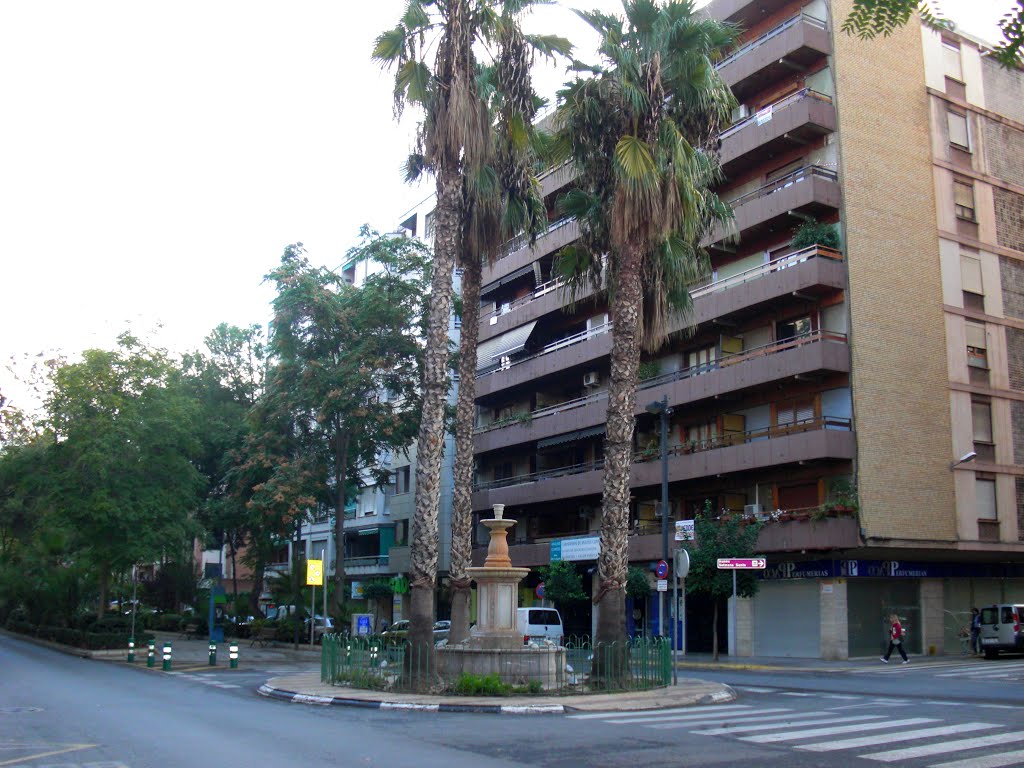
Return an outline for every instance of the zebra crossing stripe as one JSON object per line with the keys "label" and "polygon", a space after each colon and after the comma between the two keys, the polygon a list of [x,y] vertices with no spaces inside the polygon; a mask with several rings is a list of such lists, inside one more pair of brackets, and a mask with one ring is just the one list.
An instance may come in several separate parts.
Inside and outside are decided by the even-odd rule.
{"label": "zebra crossing stripe", "polygon": [[1013,765],[1024,760],[1024,749],[1015,751],[984,756],[974,756],[967,759],[933,765],[929,768],[998,768]]}
{"label": "zebra crossing stripe", "polygon": [[[805,715],[798,715],[788,710],[786,714],[757,717],[744,717],[741,723],[766,723],[772,721],[784,720],[795,717],[804,717],[815,718],[814,722],[819,723],[826,722],[820,719],[827,717],[831,714],[826,712],[818,713],[809,713]],[[645,727],[664,730],[707,725],[721,725],[723,718],[714,718],[680,723],[670,722],[663,724],[653,724]],[[723,727],[723,729],[730,733],[736,732],[736,728]],[[776,724],[772,727],[783,727],[790,723]],[[834,722],[832,719],[827,722]]]}
{"label": "zebra crossing stripe", "polygon": [[826,736],[889,728],[895,728],[937,722],[934,718],[911,718],[902,720],[888,720],[883,722],[863,723],[855,725],[841,726],[830,728],[814,728],[806,730],[746,737],[740,740],[753,743],[774,743],[788,741],[794,741],[811,737]]}
{"label": "zebra crossing stripe", "polygon": [[[743,722],[749,721],[752,713],[732,711],[719,714],[708,713],[677,715],[661,715],[657,713],[650,713],[648,717],[634,717],[609,719],[604,721],[613,724],[641,724],[674,723],[681,722],[685,725],[714,723],[729,718],[743,718]],[[792,713],[792,710],[785,708],[770,708],[756,711],[758,715],[765,713]]]}
{"label": "zebra crossing stripe", "polygon": [[655,714],[667,715],[672,714],[721,712],[751,709],[750,705],[707,705],[655,710],[640,711],[625,713],[604,712],[570,715],[568,719],[602,719],[613,717],[629,718],[634,717],[649,717]]}
{"label": "zebra crossing stripe", "polygon": [[1009,678],[1013,676],[1011,670],[1003,668],[988,668],[986,669],[977,669],[967,670],[937,674],[936,677],[959,677],[982,678]]}
{"label": "zebra crossing stripe", "polygon": [[937,743],[920,746],[861,755],[858,757],[885,762],[892,762],[913,759],[963,750],[980,748],[1016,742],[1024,741],[1024,733],[1003,733],[971,738]]}
{"label": "zebra crossing stripe", "polygon": [[821,719],[821,714],[810,715],[813,719],[787,723],[741,725],[693,731],[696,735],[719,735],[743,733],[777,729],[785,727],[795,727],[812,726],[837,723],[861,722],[884,719],[889,716],[880,714],[851,717],[847,716],[838,716]]}
{"label": "zebra crossing stripe", "polygon": [[940,736],[945,736],[995,728],[999,725],[984,723],[967,723],[906,731],[894,734],[876,734],[868,736],[797,746],[798,749],[819,752],[825,752],[873,746],[888,743]]}

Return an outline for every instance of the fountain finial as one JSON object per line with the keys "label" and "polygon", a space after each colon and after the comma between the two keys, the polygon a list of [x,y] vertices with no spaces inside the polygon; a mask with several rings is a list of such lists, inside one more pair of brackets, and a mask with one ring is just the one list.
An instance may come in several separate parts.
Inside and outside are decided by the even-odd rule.
{"label": "fountain finial", "polygon": [[496,504],[498,503],[492,505],[493,512],[494,518],[492,519],[501,520],[503,517],[503,513],[505,506],[504,504]]}

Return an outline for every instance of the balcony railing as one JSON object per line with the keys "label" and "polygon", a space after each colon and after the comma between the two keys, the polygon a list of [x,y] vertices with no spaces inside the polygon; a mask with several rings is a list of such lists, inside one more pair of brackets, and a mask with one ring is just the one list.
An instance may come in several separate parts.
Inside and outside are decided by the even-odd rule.
{"label": "balcony railing", "polygon": [[[847,418],[824,416],[796,421],[788,424],[720,435],[671,447],[668,451],[669,457],[712,450],[768,439],[776,439],[810,431],[825,430],[851,431],[851,420]],[[600,470],[605,463],[602,459],[593,461],[510,477],[476,483],[473,491],[480,491],[542,481],[546,479]],[[658,452],[634,452],[633,463],[639,463],[659,459]]]}
{"label": "balcony railing", "polygon": [[[499,252],[498,261],[524,248],[530,241],[530,235],[527,233],[523,233],[514,237],[507,241]],[[575,221],[575,217],[566,217],[550,223],[545,230],[537,235],[537,240],[550,234]]]}
{"label": "balcony railing", "polygon": [[610,331],[613,323],[608,322],[592,328],[557,340],[546,345],[537,353],[499,365],[493,368],[479,372],[476,378],[481,378],[516,366],[562,349],[579,344],[593,337],[601,335]]}
{"label": "balcony railing", "polygon": [[832,103],[831,97],[808,88],[805,88],[763,108],[757,112],[734,124],[720,134],[718,139],[723,140],[742,130],[742,129],[755,122],[769,110],[773,113],[780,111],[806,98],[811,98],[828,103]]}
{"label": "balcony railing", "polygon": [[833,181],[839,180],[836,172],[821,166],[812,165],[803,167],[726,202],[734,210],[743,204],[759,198],[765,197],[814,176]]}
{"label": "balcony railing", "polygon": [[[847,343],[847,338],[845,334],[821,330],[817,330],[749,349],[708,363],[690,367],[640,381],[637,387],[638,392],[711,372],[720,369],[806,345],[821,342]],[[607,398],[607,390],[601,390],[589,395],[542,408],[505,420],[480,427],[475,430],[475,434],[482,434],[525,421],[532,422],[545,417],[574,410]]]}
{"label": "balcony railing", "polygon": [[508,313],[545,295],[559,288],[563,283],[562,278],[556,278],[538,286],[528,294],[512,302],[499,305],[493,311],[481,314],[481,322],[486,321],[490,322],[490,318],[496,318]]}
{"label": "balcony railing", "polygon": [[389,555],[382,555],[378,556],[346,557],[344,561],[346,569],[350,569],[362,567],[384,566],[388,565],[389,559]]}
{"label": "balcony railing", "polygon": [[803,12],[790,18],[758,37],[742,46],[716,65],[716,69],[720,70],[732,62],[764,44],[791,28],[802,22],[810,23],[823,29],[827,28],[826,22]]}

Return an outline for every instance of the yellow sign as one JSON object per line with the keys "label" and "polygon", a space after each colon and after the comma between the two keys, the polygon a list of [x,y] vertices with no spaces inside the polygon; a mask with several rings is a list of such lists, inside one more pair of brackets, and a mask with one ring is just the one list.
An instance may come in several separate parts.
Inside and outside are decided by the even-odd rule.
{"label": "yellow sign", "polygon": [[307,567],[306,586],[323,586],[323,560],[307,560]]}

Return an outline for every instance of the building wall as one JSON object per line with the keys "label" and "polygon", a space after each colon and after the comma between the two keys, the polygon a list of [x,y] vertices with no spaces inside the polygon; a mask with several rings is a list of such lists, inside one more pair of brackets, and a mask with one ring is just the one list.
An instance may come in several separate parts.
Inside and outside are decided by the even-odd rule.
{"label": "building wall", "polygon": [[[947,372],[935,196],[931,170],[928,103],[919,30],[912,24],[885,38],[866,42],[834,30],[833,39],[840,132],[840,176],[844,185],[844,227],[849,267],[853,395],[858,445],[857,475],[862,525],[868,537],[937,540],[956,538],[953,486],[946,456],[935,446],[950,446],[950,415],[946,395]],[[832,5],[833,31],[852,8],[852,0],[837,0]],[[911,365],[916,376],[906,375]]]}

